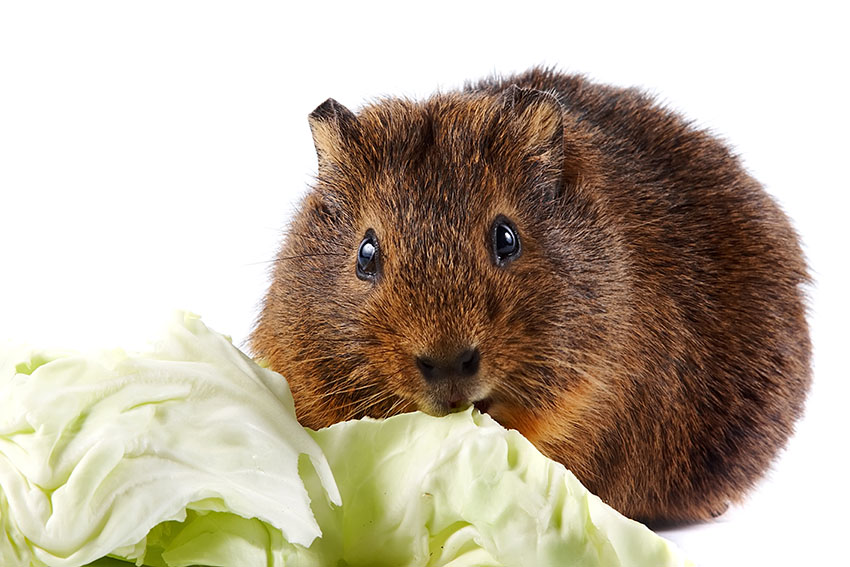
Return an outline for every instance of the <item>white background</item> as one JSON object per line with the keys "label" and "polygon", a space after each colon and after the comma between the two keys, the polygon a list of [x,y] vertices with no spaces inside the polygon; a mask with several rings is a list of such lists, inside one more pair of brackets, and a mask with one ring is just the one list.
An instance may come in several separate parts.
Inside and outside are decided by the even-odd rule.
{"label": "white background", "polygon": [[422,97],[495,72],[508,73],[543,63],[619,85],[639,85],[733,143],[751,172],[779,199],[801,233],[817,284],[811,292],[811,320],[815,351],[815,382],[799,432],[768,478],[746,503],[713,523],[665,533],[702,565],[850,565],[846,551],[848,498],[844,459],[848,445],[847,291],[848,119],[848,19],[840,3],[807,2],[795,8],[781,4],[705,3],[703,8],[685,7],[685,3],[601,5],[526,2],[468,4],[457,2],[362,4],[322,2],[299,8],[255,2],[125,2],[3,3],[0,7],[0,338],[70,347],[142,346],[176,307],[202,313],[207,323],[243,344],[254,319],[281,232],[316,168],[306,115],[330,95],[353,109],[372,97],[388,94]]}

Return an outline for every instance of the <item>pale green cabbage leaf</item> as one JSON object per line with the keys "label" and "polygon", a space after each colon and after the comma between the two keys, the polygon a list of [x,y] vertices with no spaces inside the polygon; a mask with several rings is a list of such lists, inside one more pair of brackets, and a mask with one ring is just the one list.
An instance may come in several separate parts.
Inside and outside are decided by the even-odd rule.
{"label": "pale green cabbage leaf", "polygon": [[0,360],[0,552],[0,565],[77,566],[115,551],[132,559],[144,553],[146,535],[159,522],[184,520],[188,510],[220,510],[269,522],[291,542],[308,545],[321,533],[310,508],[307,493],[298,472],[298,455],[308,454],[330,498],[339,504],[339,494],[326,460],[317,444],[296,421],[291,393],[280,376],[253,363],[223,336],[208,330],[196,316],[180,315],[151,353],[132,357],[118,349],[87,357],[46,353],[6,352]]}
{"label": "pale green cabbage leaf", "polygon": [[587,491],[567,469],[541,455],[525,438],[472,409],[440,418],[416,412],[382,420],[349,421],[315,432],[298,426],[288,386],[280,376],[255,364],[222,336],[206,328],[196,316],[180,315],[152,353],[132,357],[118,350],[91,356],[16,350],[0,353],[0,566],[128,565],[123,561],[160,567],[200,565],[228,567],[336,567],[639,566],[656,567],[689,565],[677,548],[641,525],[622,516]]}

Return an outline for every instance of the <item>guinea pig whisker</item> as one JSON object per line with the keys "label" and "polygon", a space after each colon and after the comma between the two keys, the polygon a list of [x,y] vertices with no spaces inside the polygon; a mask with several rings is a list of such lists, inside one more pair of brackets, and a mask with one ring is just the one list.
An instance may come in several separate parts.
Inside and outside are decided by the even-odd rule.
{"label": "guinea pig whisker", "polygon": [[376,329],[394,337],[398,337],[400,336],[399,332],[393,329],[388,327],[384,324],[377,320],[371,322],[370,327],[370,331],[374,332]]}
{"label": "guinea pig whisker", "polygon": [[295,255],[289,256],[279,257],[268,263],[275,262],[293,260],[297,260],[314,257],[341,256],[348,256],[348,254],[341,253],[323,252],[318,252],[316,253],[311,253]]}
{"label": "guinea pig whisker", "polygon": [[397,413],[397,410],[401,408],[406,401],[404,398],[399,397],[390,407],[384,414],[384,418],[389,417]]}
{"label": "guinea pig whisker", "polygon": [[360,403],[351,404],[342,406],[343,408],[348,407],[349,419],[356,418],[358,415],[367,414],[369,409],[377,407],[392,398],[387,394],[381,391],[378,395],[359,401]]}
{"label": "guinea pig whisker", "polygon": [[275,259],[246,263],[245,266],[251,266],[273,264],[285,260],[296,260],[314,257],[337,256],[347,256],[347,254],[341,253],[322,252],[320,253],[310,253],[288,256],[275,258]]}
{"label": "guinea pig whisker", "polygon": [[[362,384],[357,386],[345,387],[347,388],[322,393],[317,396],[319,397],[325,397],[342,394],[350,393],[371,388],[375,388],[379,386],[378,384],[370,383]],[[337,383],[343,383],[345,380],[338,380]]]}
{"label": "guinea pig whisker", "polygon": [[[381,399],[385,398],[389,395],[384,391],[379,389],[371,394],[365,397],[352,400],[350,402],[343,404],[343,407],[358,407],[362,405],[370,405]],[[345,393],[343,392],[336,392],[339,393]]]}
{"label": "guinea pig whisker", "polygon": [[298,359],[297,362],[301,364],[308,364],[318,362],[339,362],[342,360],[353,362],[350,358],[342,358],[337,355],[324,355],[320,356],[311,358]]}

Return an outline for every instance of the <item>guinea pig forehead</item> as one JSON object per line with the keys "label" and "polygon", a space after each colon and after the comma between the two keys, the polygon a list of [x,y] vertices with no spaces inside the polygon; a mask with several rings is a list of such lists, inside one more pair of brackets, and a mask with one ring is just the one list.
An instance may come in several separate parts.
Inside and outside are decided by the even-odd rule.
{"label": "guinea pig forehead", "polygon": [[384,217],[403,234],[434,234],[450,230],[457,233],[468,227],[474,217],[473,213],[476,209],[467,191],[452,191],[433,190],[412,184],[401,191],[397,191],[380,208]]}
{"label": "guinea pig forehead", "polygon": [[416,252],[418,248],[424,245],[429,246],[429,250],[446,254],[451,253],[461,243],[466,243],[476,230],[475,225],[476,214],[478,207],[470,205],[469,195],[464,192],[453,195],[447,192],[429,190],[421,185],[412,184],[397,184],[379,192],[371,203],[367,205],[364,216],[383,234],[379,235],[390,248],[400,251]]}
{"label": "guinea pig forehead", "polygon": [[454,158],[467,164],[471,158],[475,162],[480,156],[482,145],[492,135],[493,125],[498,121],[499,109],[492,97],[452,94],[436,95],[422,102],[391,98],[363,108],[359,116],[359,124],[362,137],[361,144],[365,159],[373,158],[375,165],[381,164],[395,168],[419,163],[428,157],[439,156],[444,162]]}

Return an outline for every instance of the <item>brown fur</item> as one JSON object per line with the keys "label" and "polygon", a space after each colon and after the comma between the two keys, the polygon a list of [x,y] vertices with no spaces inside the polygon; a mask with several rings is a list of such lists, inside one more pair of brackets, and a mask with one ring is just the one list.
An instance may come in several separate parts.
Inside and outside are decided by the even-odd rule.
{"label": "brown fur", "polygon": [[[319,173],[283,243],[252,341],[255,352],[289,380],[302,424],[315,428],[366,415],[378,417],[415,409],[445,414],[449,392],[474,402],[484,395],[488,413],[504,425],[520,430],[546,454],[568,466],[588,488],[629,516],[655,524],[708,519],[753,487],[791,434],[810,381],[810,350],[802,287],[808,278],[796,234],[779,208],[722,143],[661,107],[642,92],[596,85],[582,78],[536,68],[521,76],[489,80],[419,102],[391,98],[366,106],[356,115],[330,99],[310,116],[319,158]],[[416,366],[416,356],[444,357],[471,345],[482,353],[476,376],[429,385]],[[523,249],[519,257],[503,268],[494,264],[489,229],[499,214],[515,222]],[[355,277],[356,250],[368,228],[376,232],[382,265],[375,283]]]}

